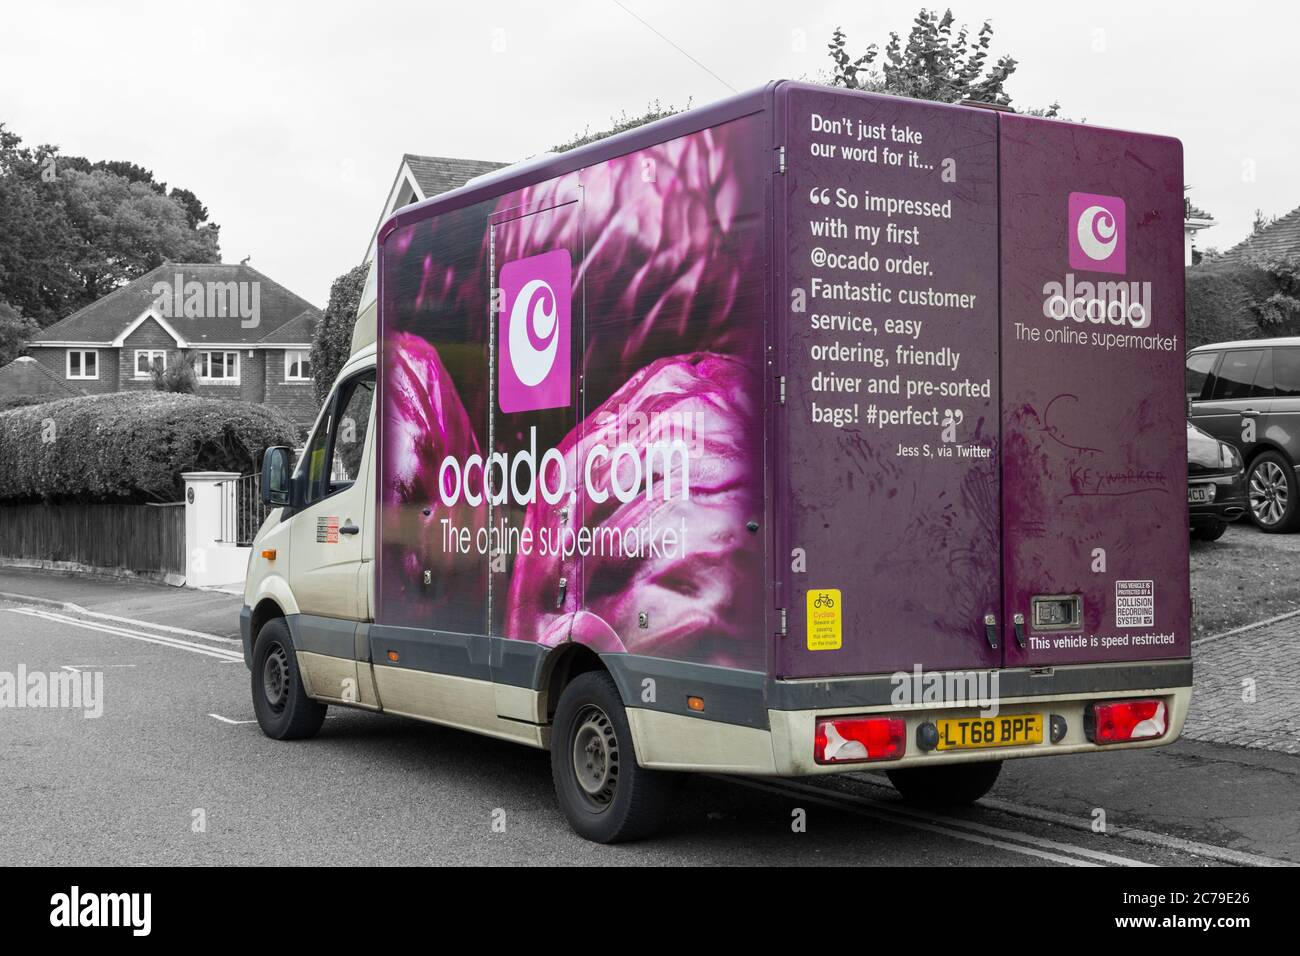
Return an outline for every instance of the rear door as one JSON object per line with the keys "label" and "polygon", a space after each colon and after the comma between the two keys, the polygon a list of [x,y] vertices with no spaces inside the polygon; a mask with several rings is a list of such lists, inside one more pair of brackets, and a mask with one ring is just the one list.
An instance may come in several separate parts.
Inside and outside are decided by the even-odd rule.
{"label": "rear door", "polygon": [[786,519],[777,536],[778,606],[785,609],[787,633],[776,640],[776,676],[796,678],[999,666],[1002,657],[995,624],[999,608],[1000,553],[998,448],[997,125],[996,113],[784,83],[777,92],[777,145],[784,148],[785,172],[776,176],[777,339],[786,346],[777,391],[776,495]]}
{"label": "rear door", "polygon": [[1219,439],[1236,446],[1247,460],[1258,449],[1265,418],[1272,405],[1273,367],[1271,351],[1264,347],[1225,350],[1206,391],[1207,397],[1194,405],[1194,423]]}
{"label": "rear door", "polygon": [[1189,653],[1189,601],[1183,317],[1182,153],[1178,141],[1011,115],[1001,116],[1001,221],[1003,446],[1004,634],[1007,666],[1186,657]]}
{"label": "rear door", "polygon": [[[550,644],[565,640],[581,594],[581,561],[576,555],[576,530],[583,520],[576,507],[574,457],[581,400],[580,381],[583,305],[581,271],[583,252],[580,188],[573,185],[566,194],[492,214],[490,243],[494,293],[489,446],[501,465],[489,466],[489,635]],[[492,666],[495,679],[506,679],[501,645],[495,645]],[[555,455],[571,459],[560,468]]]}

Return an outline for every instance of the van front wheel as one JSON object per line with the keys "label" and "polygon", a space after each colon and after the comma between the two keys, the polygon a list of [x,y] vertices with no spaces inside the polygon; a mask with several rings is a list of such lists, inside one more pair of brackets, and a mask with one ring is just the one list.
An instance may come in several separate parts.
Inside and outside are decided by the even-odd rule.
{"label": "van front wheel", "polygon": [[572,828],[581,836],[597,843],[615,843],[643,838],[658,829],[666,813],[672,783],[667,774],[643,769],[637,762],[626,712],[614,681],[606,672],[594,671],[579,674],[562,692],[553,721],[551,748],[552,776],[559,804]]}
{"label": "van front wheel", "polygon": [[968,805],[978,800],[987,794],[997,780],[1002,765],[1001,761],[962,763],[902,768],[886,772],[889,780],[906,802],[921,806],[935,807]]}
{"label": "van front wheel", "polygon": [[327,707],[307,696],[292,644],[288,626],[284,619],[277,617],[267,622],[258,634],[253,653],[251,687],[254,709],[259,726],[266,736],[280,740],[309,738],[318,732],[326,716]]}

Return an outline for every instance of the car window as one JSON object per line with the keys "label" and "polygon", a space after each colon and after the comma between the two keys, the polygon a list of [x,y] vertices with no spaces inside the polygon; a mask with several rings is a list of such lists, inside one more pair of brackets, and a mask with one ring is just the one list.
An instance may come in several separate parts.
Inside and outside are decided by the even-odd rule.
{"label": "car window", "polygon": [[1212,400],[1227,400],[1259,397],[1255,390],[1255,379],[1265,350],[1259,349],[1229,351],[1225,353],[1217,373],[1211,396]]}
{"label": "car window", "polygon": [[1300,348],[1288,348],[1273,349],[1273,362],[1274,394],[1279,397],[1300,397]]}
{"label": "car window", "polygon": [[320,421],[308,444],[299,476],[303,490],[303,504],[310,504],[349,486],[360,477],[360,466],[375,388],[375,374],[372,370],[353,377],[340,385],[330,400],[327,414]]}
{"label": "car window", "polygon": [[1187,360],[1186,373],[1186,391],[1188,400],[1196,400],[1208,397],[1212,390],[1212,372],[1221,352],[1201,352],[1189,356]]}

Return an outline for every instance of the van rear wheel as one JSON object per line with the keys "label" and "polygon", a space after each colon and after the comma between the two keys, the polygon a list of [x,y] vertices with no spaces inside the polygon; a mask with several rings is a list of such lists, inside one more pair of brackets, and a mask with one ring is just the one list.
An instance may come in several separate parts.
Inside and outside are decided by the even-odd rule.
{"label": "van rear wheel", "polygon": [[613,679],[605,672],[593,671],[579,674],[562,692],[553,721],[551,748],[552,776],[559,804],[572,828],[582,837],[600,843],[624,842],[648,836],[660,827],[667,810],[672,784],[668,774],[643,769],[638,765],[625,709]]}
{"label": "van rear wheel", "polygon": [[252,665],[251,686],[254,709],[259,726],[266,736],[280,740],[309,738],[318,732],[326,716],[327,706],[308,697],[299,669],[287,624],[283,618],[275,618],[262,627],[254,647]]}
{"label": "van rear wheel", "polygon": [[889,780],[906,802],[920,806],[935,807],[968,805],[975,802],[987,794],[997,780],[1002,765],[1001,761],[962,763],[902,768],[886,772]]}

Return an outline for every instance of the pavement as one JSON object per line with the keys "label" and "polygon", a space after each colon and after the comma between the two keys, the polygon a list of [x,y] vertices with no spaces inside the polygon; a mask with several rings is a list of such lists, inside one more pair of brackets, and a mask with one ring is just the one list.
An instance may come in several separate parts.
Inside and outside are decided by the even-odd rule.
{"label": "pavement", "polygon": [[[771,864],[916,865],[1206,866],[1300,862],[1300,759],[1284,746],[1255,745],[1276,715],[1296,715],[1285,686],[1286,660],[1295,658],[1293,618],[1197,644],[1195,732],[1166,748],[1007,762],[992,795],[962,811],[922,812],[900,804],[881,774],[863,773],[801,781],[685,776],[665,831],[655,840],[622,847],[600,847],[573,836],[554,803],[547,754],[416,721],[332,708],[321,734],[308,742],[276,742],[263,737],[253,719],[248,675],[236,641],[238,596],[0,568],[0,632],[0,670],[102,675],[102,716],[89,718],[77,707],[0,709],[0,864],[127,864]],[[1248,654],[1259,694],[1249,709],[1231,702],[1241,680],[1238,651]]]}

